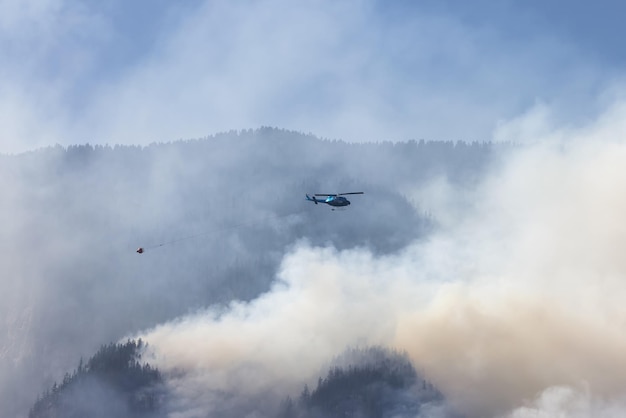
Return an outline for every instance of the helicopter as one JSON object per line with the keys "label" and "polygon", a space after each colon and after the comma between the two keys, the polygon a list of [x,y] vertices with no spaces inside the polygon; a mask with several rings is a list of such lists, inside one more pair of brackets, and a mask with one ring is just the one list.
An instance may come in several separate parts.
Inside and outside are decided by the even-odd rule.
{"label": "helicopter", "polygon": [[[364,194],[364,192],[347,192],[349,193],[327,194],[314,194],[312,197],[306,194],[306,199],[313,202],[317,205],[319,203],[324,203],[329,205],[333,207],[344,207],[349,205],[352,203],[346,198],[342,196],[347,195],[351,195]],[[315,197],[325,197],[325,199],[318,199]]]}

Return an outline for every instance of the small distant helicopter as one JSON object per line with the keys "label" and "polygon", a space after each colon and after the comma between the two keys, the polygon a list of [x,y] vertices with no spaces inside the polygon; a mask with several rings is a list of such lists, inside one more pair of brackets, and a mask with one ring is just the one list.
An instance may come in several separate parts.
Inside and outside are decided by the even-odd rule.
{"label": "small distant helicopter", "polygon": [[[346,198],[342,196],[347,195],[351,195],[364,194],[364,192],[348,192],[350,193],[328,194],[314,194],[312,197],[306,194],[306,199],[315,203],[316,204],[320,203],[324,203],[329,205],[333,207],[344,207],[349,205],[352,203]],[[315,197],[325,197],[325,199],[318,199]]]}

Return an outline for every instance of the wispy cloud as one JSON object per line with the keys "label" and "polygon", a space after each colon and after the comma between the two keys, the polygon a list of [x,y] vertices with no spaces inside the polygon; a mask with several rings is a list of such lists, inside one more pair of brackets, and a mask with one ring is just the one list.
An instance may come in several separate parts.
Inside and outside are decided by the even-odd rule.
{"label": "wispy cloud", "polygon": [[[141,143],[204,136],[218,131],[272,125],[353,141],[402,140],[410,138],[488,140],[498,120],[511,118],[540,98],[566,115],[582,111],[613,75],[586,56],[576,45],[543,32],[514,37],[504,36],[504,28],[466,19],[453,8],[435,11],[417,6],[381,4],[372,0],[306,2],[295,4],[282,0],[240,2],[210,1],[193,3],[190,7],[167,6],[158,2],[131,7],[122,2],[104,8],[71,1],[22,2],[2,1],[0,48],[10,64],[2,70],[0,106],[3,111],[3,153],[57,143]],[[135,16],[134,25],[126,16]],[[143,6],[145,13],[134,13]]]}

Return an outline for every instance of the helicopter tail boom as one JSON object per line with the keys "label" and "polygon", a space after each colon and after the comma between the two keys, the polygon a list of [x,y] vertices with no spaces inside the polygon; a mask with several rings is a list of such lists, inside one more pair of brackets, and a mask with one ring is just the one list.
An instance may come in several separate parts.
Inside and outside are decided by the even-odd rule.
{"label": "helicopter tail boom", "polygon": [[314,197],[310,197],[307,193],[306,195],[306,199],[313,202],[317,205],[318,204],[318,200],[317,200],[314,195]]}

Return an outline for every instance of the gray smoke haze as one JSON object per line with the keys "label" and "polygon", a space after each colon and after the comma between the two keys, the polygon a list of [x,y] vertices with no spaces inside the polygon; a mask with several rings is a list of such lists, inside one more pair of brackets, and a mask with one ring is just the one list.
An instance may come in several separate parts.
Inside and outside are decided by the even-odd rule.
{"label": "gray smoke haze", "polygon": [[[21,417],[38,395],[104,344],[137,335],[150,343],[154,364],[163,370],[172,393],[171,416],[271,414],[287,395],[295,397],[306,383],[312,388],[334,358],[347,347],[376,345],[406,351],[419,372],[435,384],[454,408],[470,416],[521,416],[555,411],[582,416],[623,411],[623,311],[625,262],[622,256],[626,232],[621,218],[625,208],[625,107],[619,100],[597,119],[578,129],[553,124],[545,107],[540,125],[533,111],[499,127],[498,140],[514,139],[526,145],[499,149],[507,154],[493,161],[481,146],[434,144],[343,144],[274,129],[217,135],[204,140],[137,148],[58,147],[1,159],[2,279],[0,283],[0,416]],[[347,212],[333,212],[303,200],[304,192],[366,190]],[[150,249],[140,257],[133,250],[201,233],[201,237]]]}
{"label": "gray smoke haze", "polygon": [[[407,351],[417,368],[425,373],[456,408],[470,416],[590,416],[623,414],[626,336],[623,332],[626,260],[623,256],[626,238],[623,216],[626,210],[626,178],[625,107],[619,104],[609,109],[602,117],[579,130],[563,128],[530,145],[512,151],[476,190],[440,199],[453,207],[430,207],[445,220],[434,234],[393,254],[378,255],[365,248],[338,249],[298,241],[283,259],[276,280],[269,291],[249,302],[233,302],[224,310],[209,309],[165,323],[140,335],[153,345],[156,364],[174,377],[169,381],[180,402],[173,415],[182,417],[216,413],[216,405],[208,393],[255,397],[272,390],[289,394],[303,382],[313,383],[326,361],[349,345],[381,345]],[[461,216],[449,216],[459,212],[454,204],[467,204]]]}
{"label": "gray smoke haze", "polygon": [[[285,251],[305,236],[316,245],[331,243],[338,248],[350,248],[357,243],[379,254],[394,252],[425,231],[427,223],[401,194],[386,185],[398,177],[386,168],[391,161],[402,167],[393,147],[356,148],[287,131],[264,129],[229,133],[199,140],[139,147],[54,147],[24,154],[0,157],[1,217],[0,344],[0,417],[20,417],[42,392],[90,356],[102,345],[209,306],[223,306],[233,300],[250,300],[269,289]],[[356,205],[348,212],[332,212],[304,201],[304,193],[350,190],[359,188],[382,198],[367,205]],[[385,213],[399,215],[411,221],[409,226],[398,230],[392,216],[379,216]],[[356,164],[335,164],[337,160],[353,160],[356,149],[363,158]],[[138,246],[146,246],[146,253],[140,256],[134,252]],[[374,166],[382,160],[381,167],[363,171],[369,162]]]}
{"label": "gray smoke haze", "polygon": [[[63,0],[0,0],[0,153],[16,153],[58,143],[63,145],[17,155],[0,155],[0,417],[23,417],[35,398],[105,343],[139,335],[150,343],[154,363],[166,373],[173,417],[271,415],[287,395],[296,396],[305,383],[313,387],[332,359],[347,347],[376,345],[406,351],[418,370],[441,390],[452,407],[472,417],[580,416],[625,416],[624,385],[624,240],[626,103],[623,92],[623,56],[615,52],[621,6],[566,4],[571,14],[548,2],[424,2],[250,0],[237,3],[223,0],[106,2]],[[303,201],[304,192],[328,193],[364,189],[347,212],[332,212]],[[262,128],[173,143],[153,143],[263,125],[278,126],[351,142],[319,141],[311,136]],[[492,140],[499,147],[462,143],[369,143],[378,140],[404,141],[414,137],[430,139]],[[141,257],[134,252],[139,245],[148,249]],[[94,389],[94,399],[108,396]]]}

